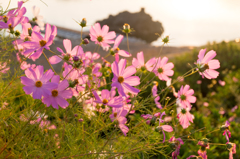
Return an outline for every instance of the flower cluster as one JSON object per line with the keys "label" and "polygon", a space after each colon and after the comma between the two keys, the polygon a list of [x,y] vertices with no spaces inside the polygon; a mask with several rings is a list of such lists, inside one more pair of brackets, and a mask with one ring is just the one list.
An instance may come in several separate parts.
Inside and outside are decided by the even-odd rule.
{"label": "flower cluster", "polygon": [[[63,108],[67,108],[72,101],[77,102],[81,107],[86,117],[90,120],[95,116],[107,116],[109,122],[113,124],[117,130],[121,130],[121,134],[127,135],[131,129],[130,116],[139,115],[144,122],[145,126],[155,126],[155,131],[162,137],[160,141],[165,144],[166,138],[165,132],[170,133],[176,130],[176,123],[170,122],[167,118],[176,121],[180,128],[187,129],[194,120],[194,116],[190,113],[192,106],[197,100],[194,94],[194,90],[188,85],[182,85],[177,93],[174,84],[179,81],[183,81],[184,78],[198,72],[203,78],[212,79],[216,78],[220,74],[216,71],[220,66],[219,60],[213,59],[216,55],[216,52],[212,50],[205,55],[206,49],[200,50],[196,64],[196,68],[192,68],[188,74],[181,76],[175,81],[171,79],[174,74],[174,64],[166,57],[154,57],[145,62],[143,51],[137,53],[137,57],[134,56],[130,64],[124,57],[131,57],[130,51],[126,51],[119,48],[120,44],[125,35],[118,35],[113,31],[109,31],[109,27],[105,24],[102,28],[99,22],[90,27],[90,40],[107,51],[109,55],[115,56],[115,60],[112,63],[102,58],[103,63],[100,62],[100,54],[96,52],[85,51],[81,45],[87,45],[89,41],[81,37],[81,41],[80,45],[72,46],[71,40],[67,39],[63,40],[63,48],[57,48],[58,52],[53,52],[50,48],[57,34],[57,27],[46,23],[44,37],[40,30],[44,30],[43,16],[39,16],[39,8],[35,7],[33,9],[34,16],[33,21],[40,25],[32,27],[28,18],[23,15],[26,13],[26,8],[22,6],[24,1],[20,1],[17,8],[9,11],[6,15],[0,16],[0,29],[7,29],[9,33],[14,35],[18,38],[12,42],[17,52],[17,58],[20,63],[20,68],[25,71],[25,75],[21,77],[21,82],[25,93],[32,96],[33,99],[38,99],[47,107],[51,106],[56,109]],[[173,150],[171,154],[173,159],[177,159],[181,147],[184,143],[181,138],[175,138],[176,134],[167,141],[172,145]],[[227,145],[231,157],[236,151],[236,145],[229,141],[231,134],[229,128],[230,123],[226,122],[221,128],[227,140]],[[207,139],[202,139],[197,144],[202,147],[198,151],[199,156],[192,155],[188,158],[195,157],[207,158],[207,153],[206,149],[209,149],[209,144]],[[42,53],[45,57],[52,69],[44,70],[43,65],[28,64],[23,58],[35,61],[41,57]],[[56,125],[51,125],[49,120],[42,118],[30,121],[30,124],[38,123],[42,129],[56,129]],[[63,61],[61,74],[57,74],[52,65],[58,64]],[[0,73],[6,73],[9,69],[4,62],[0,67]],[[124,24],[124,32],[127,34],[131,32],[130,25]],[[150,87],[151,92],[148,97],[142,97],[147,87]],[[43,50],[48,50],[54,54],[48,59]],[[14,29],[18,24],[22,26],[22,33]],[[86,19],[83,19],[80,25],[82,27],[86,27]],[[161,83],[166,81],[167,87],[161,90]],[[166,97],[169,91],[173,91],[173,97]],[[24,121],[31,120],[22,115],[20,119]],[[143,105],[144,100],[150,101],[147,106]],[[154,79],[147,81],[149,76],[154,76]],[[84,121],[85,118],[81,116],[79,123]],[[154,81],[151,85],[152,80],[158,80],[159,82]]]}

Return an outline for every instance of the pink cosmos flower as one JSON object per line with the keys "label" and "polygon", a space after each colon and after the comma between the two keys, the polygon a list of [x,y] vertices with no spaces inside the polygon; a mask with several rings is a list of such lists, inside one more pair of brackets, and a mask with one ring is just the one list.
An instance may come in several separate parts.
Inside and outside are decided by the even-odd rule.
{"label": "pink cosmos flower", "polygon": [[[155,115],[145,114],[147,115],[142,114],[141,117],[142,117],[148,121],[146,121],[147,124],[151,124],[150,123],[153,117],[158,118],[156,117],[160,117],[161,113],[159,112],[157,113],[153,114]],[[146,119],[150,119],[148,120]]]}
{"label": "pink cosmos flower", "polygon": [[157,63],[153,70],[153,71],[160,80],[168,81],[170,78],[167,76],[172,76],[174,73],[175,72],[171,69],[175,66],[174,65],[172,62],[168,63],[167,64],[168,59],[167,57],[163,57],[161,60],[160,56],[156,61]]}
{"label": "pink cosmos flower", "polygon": [[125,69],[126,65],[126,61],[125,59],[121,59],[118,64],[116,61],[112,63],[111,67],[113,72],[114,76],[112,80],[112,87],[117,87],[118,89],[119,94],[123,96],[127,96],[126,95],[125,93],[129,92],[135,94],[137,94],[139,91],[140,90],[131,86],[136,86],[140,84],[140,78],[137,76],[132,76],[135,72],[136,74],[136,69],[132,66],[130,66]]}
{"label": "pink cosmos flower", "polygon": [[235,143],[227,142],[227,147],[229,151],[229,159],[233,159],[233,154],[236,154],[236,144]]}
{"label": "pink cosmos flower", "polygon": [[230,124],[227,120],[225,123],[225,125],[221,126],[221,129],[224,129],[224,131],[223,135],[225,135],[227,141],[229,142],[229,138],[231,138],[231,133],[229,129],[230,128]]}
{"label": "pink cosmos flower", "polygon": [[183,128],[184,129],[188,128],[190,124],[191,121],[193,123],[194,116],[189,112],[190,110],[190,108],[185,108],[187,109],[179,107],[178,110],[178,114],[177,116],[179,121]]}
{"label": "pink cosmos flower", "polygon": [[203,82],[201,80],[197,80],[197,84],[201,84]]}
{"label": "pink cosmos flower", "polygon": [[113,48],[110,50],[110,53],[113,55],[115,55],[115,59],[118,63],[119,61],[119,55],[123,56],[124,57],[130,57],[131,55],[131,54],[124,50],[120,50],[119,47],[119,46],[121,42],[124,37],[123,35],[119,35],[115,40]]}
{"label": "pink cosmos flower", "polygon": [[144,57],[143,52],[139,52],[138,54],[137,52],[137,58],[138,59],[134,58],[133,57],[132,64],[135,68],[138,68],[142,70],[142,71],[147,70],[151,72],[153,70],[153,66],[155,66],[157,60],[155,59],[157,58],[153,58],[149,60],[145,65],[144,61]]}
{"label": "pink cosmos flower", "polygon": [[112,40],[116,37],[116,33],[114,31],[108,32],[109,31],[109,27],[106,25],[103,26],[101,30],[101,27],[99,23],[97,23],[93,26],[91,26],[90,31],[90,35],[89,33],[91,40],[91,41],[95,41],[95,44],[98,44],[102,46],[104,50],[108,50],[110,46],[109,44],[115,43],[114,42],[114,40]]}
{"label": "pink cosmos flower", "polygon": [[182,108],[191,108],[191,104],[189,103],[195,103],[196,101],[196,97],[191,95],[195,94],[194,93],[194,90],[193,89],[189,89],[190,87],[189,85],[185,85],[184,88],[182,85],[179,91],[178,92],[178,97],[177,99],[179,103]]}
{"label": "pink cosmos flower", "polygon": [[30,23],[24,23],[22,26],[22,32],[20,36],[21,40],[26,41],[31,41],[31,37],[32,31],[39,32],[40,32],[40,28],[38,26],[34,26],[33,29]]}
{"label": "pink cosmos flower", "polygon": [[220,80],[218,81],[221,86],[224,86],[226,84],[225,81]]}
{"label": "pink cosmos flower", "polygon": [[[106,89],[103,89],[101,92],[101,97],[98,95],[96,91],[93,91],[94,97],[95,95],[96,101],[94,102],[98,103],[112,107],[118,108],[123,106],[123,100],[121,96],[113,97],[115,96],[115,92],[113,96],[112,90],[111,92]],[[113,90],[114,92],[116,91],[114,90]]]}
{"label": "pink cosmos flower", "polygon": [[44,30],[44,27],[43,16],[39,15],[40,9],[39,7],[34,6],[33,5],[32,10],[34,16],[33,21],[35,21],[37,23],[41,30]]}
{"label": "pink cosmos flower", "polygon": [[77,57],[80,61],[79,56],[80,56],[84,54],[84,52],[81,46],[75,46],[72,50],[72,44],[70,40],[68,39],[64,39],[63,42],[64,47],[66,51],[66,54],[61,48],[57,47],[57,50],[63,54],[58,56],[56,55],[55,55],[49,58],[49,62],[52,64],[56,64],[62,61],[62,59],[65,59],[67,61],[72,61],[74,57]]}
{"label": "pink cosmos flower", "polygon": [[199,156],[193,155],[189,156],[187,159],[193,158],[194,157],[203,159],[207,159],[207,156],[206,151],[204,151],[198,150],[198,152]]}
{"label": "pink cosmos flower", "polygon": [[0,29],[9,29],[9,30],[12,34],[14,32],[14,28],[19,24],[20,24],[20,23],[23,19],[23,17],[18,16],[16,17],[11,18],[6,22],[8,23],[6,23],[2,21],[0,21]]}
{"label": "pink cosmos flower", "polygon": [[238,82],[238,79],[235,77],[234,77],[232,79],[234,82]]}
{"label": "pink cosmos flower", "polygon": [[235,112],[236,109],[237,111],[238,107],[237,105],[235,106],[231,109],[231,112]]}
{"label": "pink cosmos flower", "polygon": [[129,128],[125,125],[127,122],[127,120],[125,116],[127,115],[127,110],[125,110],[122,108],[112,108],[113,115],[112,113],[110,116],[110,117],[112,121],[112,122],[117,121],[118,125],[118,126],[121,130],[125,136],[126,136],[126,135],[129,130]]}
{"label": "pink cosmos flower", "polygon": [[174,137],[170,138],[169,142],[175,144],[175,151],[172,152],[172,159],[177,159],[178,154],[179,156],[180,150],[181,145],[185,144],[184,143],[181,138],[176,138],[173,136]]}
{"label": "pink cosmos flower", "polygon": [[85,57],[87,62],[86,62],[89,66],[89,64],[93,64],[94,62],[94,60],[96,60],[100,58],[100,55],[97,53],[92,53],[89,51],[85,53]]}
{"label": "pink cosmos flower", "polygon": [[57,75],[56,75],[52,77],[51,82],[57,84],[58,86],[57,88],[51,89],[51,95],[48,96],[43,98],[42,101],[48,108],[51,104],[52,106],[52,107],[57,109],[59,108],[58,105],[65,109],[70,104],[65,100],[72,97],[72,92],[71,90],[67,90],[67,88],[69,85],[68,81],[66,80],[64,80],[59,83],[60,79],[61,78]]}
{"label": "pink cosmos flower", "polygon": [[0,72],[3,73],[7,73],[7,71],[11,68],[7,67],[7,62],[4,62],[2,65],[0,62]]}
{"label": "pink cosmos flower", "polygon": [[203,106],[208,107],[209,105],[209,103],[205,102],[204,101]]}
{"label": "pink cosmos flower", "polygon": [[217,69],[220,67],[220,62],[217,60],[216,59],[212,60],[216,55],[216,52],[212,50],[210,51],[205,55],[206,49],[201,49],[198,56],[199,59],[197,61],[197,67],[200,74],[200,76],[201,74],[203,79],[204,77],[204,76],[209,79],[217,78],[217,77],[219,74],[220,73],[214,70]]}
{"label": "pink cosmos flower", "polygon": [[164,137],[163,140],[163,144],[165,141],[165,135],[164,131],[171,132],[173,131],[173,128],[169,125],[161,125],[160,127],[160,124],[164,122],[164,120],[162,120],[163,115],[167,115],[165,113],[165,111],[160,115],[159,120],[159,126],[156,128],[158,131],[161,131],[161,129]]}
{"label": "pink cosmos flower", "polygon": [[25,85],[23,88],[26,94],[31,94],[32,92],[32,97],[35,99],[41,99],[43,95],[45,97],[51,95],[50,89],[56,89],[58,85],[56,83],[52,83],[48,82],[52,77],[54,74],[54,73],[51,69],[44,73],[43,74],[44,70],[43,66],[37,66],[35,69],[29,68],[26,71],[25,69],[25,73],[27,77],[21,77],[21,83]]}
{"label": "pink cosmos flower", "polygon": [[162,107],[160,103],[159,102],[160,98],[157,93],[157,84],[155,84],[152,88],[152,92],[156,106],[160,109],[162,109]]}
{"label": "pink cosmos flower", "polygon": [[43,51],[43,49],[47,49],[47,50],[51,49],[49,47],[53,42],[53,40],[57,33],[57,29],[56,26],[54,26],[51,28],[50,24],[46,24],[46,28],[45,37],[41,37],[43,36],[38,32],[33,31],[31,35],[31,41],[27,41],[23,43],[23,45],[27,50],[23,52],[24,55],[29,57],[30,58],[34,61],[40,57]]}
{"label": "pink cosmos flower", "polygon": [[[16,17],[20,9],[21,11],[22,7],[22,4],[25,2],[21,1],[18,1],[18,7],[15,9],[13,9],[9,10],[7,14],[2,16],[0,16],[0,21],[2,21],[6,23],[7,23],[7,21],[11,18]],[[26,8],[24,7],[22,8],[25,8],[25,12],[26,12]]]}

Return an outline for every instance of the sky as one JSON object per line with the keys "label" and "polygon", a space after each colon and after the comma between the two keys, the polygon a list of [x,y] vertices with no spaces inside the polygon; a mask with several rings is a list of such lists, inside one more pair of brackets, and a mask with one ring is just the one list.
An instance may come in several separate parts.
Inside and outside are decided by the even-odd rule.
{"label": "sky", "polygon": [[[240,0],[42,0],[30,0],[24,4],[28,11],[26,15],[30,18],[33,18],[31,7],[35,5],[41,8],[40,15],[44,15],[44,22],[76,30],[80,30],[80,28],[74,20],[80,21],[82,18],[86,18],[89,26],[86,29],[88,30],[95,21],[107,18],[110,14],[115,15],[123,11],[127,10],[131,12],[139,12],[141,7],[145,7],[145,12],[151,15],[154,21],[160,21],[165,29],[163,36],[170,36],[170,46],[196,46],[203,45],[209,42],[215,41],[219,42],[223,40],[232,40],[240,37]],[[0,0],[0,6],[1,4],[4,10],[8,4],[8,0]],[[11,0],[11,4],[10,7],[17,7],[17,0]],[[152,43],[155,45],[161,45],[160,39]],[[41,1],[44,1],[47,5],[46,5]]]}

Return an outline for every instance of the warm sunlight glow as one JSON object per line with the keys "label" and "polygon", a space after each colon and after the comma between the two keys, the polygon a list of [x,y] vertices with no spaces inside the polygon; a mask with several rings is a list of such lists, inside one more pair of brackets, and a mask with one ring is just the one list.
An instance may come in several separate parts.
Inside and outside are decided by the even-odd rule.
{"label": "warm sunlight glow", "polygon": [[172,3],[172,7],[174,8],[173,12],[179,16],[179,17],[183,19],[190,20],[201,18],[203,18],[207,17],[207,15],[214,11],[214,4],[212,1],[206,0],[197,1],[191,0],[183,0],[179,1],[175,1]]}

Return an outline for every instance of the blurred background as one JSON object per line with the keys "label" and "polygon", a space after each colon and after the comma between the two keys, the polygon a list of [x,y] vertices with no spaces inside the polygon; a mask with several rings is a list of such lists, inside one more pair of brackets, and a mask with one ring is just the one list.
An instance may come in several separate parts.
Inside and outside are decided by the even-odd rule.
{"label": "blurred background", "polygon": [[[238,19],[240,12],[239,8],[240,4],[240,0],[164,0],[30,0],[24,4],[28,11],[26,15],[31,18],[33,17],[32,10],[32,6],[36,6],[40,8],[40,15],[44,16],[44,22],[56,25],[65,28],[80,31],[80,26],[73,20],[80,21],[84,18],[86,18],[89,26],[84,30],[86,31],[97,21],[105,19],[112,15],[114,16],[123,11],[128,11],[131,13],[135,13],[140,12],[141,8],[145,8],[145,13],[151,16],[153,21],[158,21],[162,24],[164,31],[162,35],[169,35],[170,39],[169,46],[198,46],[206,44],[209,40],[210,42],[214,41],[219,42],[223,40],[233,40],[239,37],[240,23]],[[8,0],[0,0],[0,2],[4,9],[6,8],[9,2]],[[161,45],[161,38],[152,42],[151,44],[157,46]],[[17,7],[17,0],[11,0],[10,7]],[[141,25],[142,21],[138,21],[138,25]],[[120,29],[123,26],[119,26]],[[133,27],[133,25],[129,24]]]}

